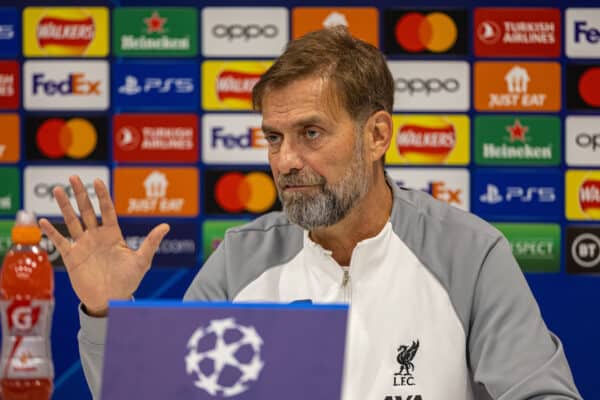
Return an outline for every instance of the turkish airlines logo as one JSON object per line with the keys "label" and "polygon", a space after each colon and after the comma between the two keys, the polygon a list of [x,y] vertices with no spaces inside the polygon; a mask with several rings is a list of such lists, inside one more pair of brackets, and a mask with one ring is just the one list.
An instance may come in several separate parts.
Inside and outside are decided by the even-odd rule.
{"label": "turkish airlines logo", "polygon": [[484,110],[497,111],[507,110],[514,111],[526,110],[549,111],[558,111],[560,107],[560,65],[556,63],[524,63],[516,64],[496,62],[477,62],[475,66],[475,108],[480,111]]}
{"label": "turkish airlines logo", "polygon": [[0,61],[0,109],[18,109],[20,100],[19,89],[20,81],[19,64],[15,61]]}
{"label": "turkish airlines logo", "polygon": [[131,162],[196,162],[198,158],[198,117],[194,114],[120,114],[115,116],[113,121],[114,139],[114,156],[116,161]]}
{"label": "turkish airlines logo", "polygon": [[394,110],[418,111],[423,110],[459,110],[464,111],[469,108],[469,65],[465,62],[440,62],[432,61],[428,62],[414,61],[389,61],[388,65],[394,78],[395,87]]}
{"label": "turkish airlines logo", "polygon": [[567,107],[573,109],[592,110],[596,110],[600,109],[600,66],[596,65],[575,64],[567,65]]}
{"label": "turkish airlines logo", "polygon": [[476,56],[489,56],[493,57],[504,56],[539,57],[558,57],[560,53],[561,21],[560,10],[552,8],[476,8],[474,13],[475,35],[474,48]]}
{"label": "turkish airlines logo", "polygon": [[565,51],[568,57],[575,58],[597,58],[600,50],[600,8],[568,8],[565,13],[566,33]]}
{"label": "turkish airlines logo", "polygon": [[107,121],[105,117],[97,117],[49,118],[30,116],[26,118],[26,137],[27,142],[26,151],[27,158],[31,160],[59,159],[88,160],[106,160],[108,156],[106,141]]}
{"label": "turkish airlines logo", "polygon": [[207,171],[206,182],[207,187],[211,187],[214,189],[205,191],[207,196],[206,205],[206,212],[220,214],[226,213],[231,214],[244,213],[262,213],[280,208],[280,204],[277,197],[277,192],[272,177],[265,171],[211,171]]}

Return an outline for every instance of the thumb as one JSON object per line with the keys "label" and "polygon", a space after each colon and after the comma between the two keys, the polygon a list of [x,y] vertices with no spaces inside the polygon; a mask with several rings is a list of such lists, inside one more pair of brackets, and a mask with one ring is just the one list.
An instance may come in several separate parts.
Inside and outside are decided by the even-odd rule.
{"label": "thumb", "polygon": [[170,227],[167,223],[163,223],[153,228],[144,240],[141,245],[137,251],[138,256],[142,259],[145,269],[149,268],[153,257],[165,235],[170,231]]}

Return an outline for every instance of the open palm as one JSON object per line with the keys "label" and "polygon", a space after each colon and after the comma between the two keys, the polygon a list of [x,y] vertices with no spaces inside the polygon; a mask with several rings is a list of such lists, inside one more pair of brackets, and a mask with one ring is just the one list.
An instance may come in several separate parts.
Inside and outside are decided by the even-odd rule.
{"label": "open palm", "polygon": [[138,250],[129,249],[123,238],[109,193],[103,182],[97,178],[94,182],[94,188],[99,199],[102,221],[102,226],[98,224],[90,199],[79,177],[73,176],[70,180],[85,230],[70,203],[68,197],[62,188],[56,188],[53,192],[73,241],[68,240],[56,230],[48,220],[40,219],[40,226],[59,251],[62,257],[73,288],[75,292],[90,314],[101,316],[106,314],[109,300],[118,299],[129,299],[137,288],[145,273],[150,267],[152,259],[162,239],[169,230],[168,224],[160,224],[150,232]]}

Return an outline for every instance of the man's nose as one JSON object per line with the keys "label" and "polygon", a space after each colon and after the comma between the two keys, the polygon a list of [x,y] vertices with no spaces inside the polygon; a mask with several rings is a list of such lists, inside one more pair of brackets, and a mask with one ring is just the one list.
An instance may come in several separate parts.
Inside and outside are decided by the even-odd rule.
{"label": "man's nose", "polygon": [[298,144],[294,143],[290,140],[284,140],[280,148],[279,154],[278,163],[277,167],[280,174],[286,174],[294,170],[300,170],[303,165],[302,156],[298,147]]}

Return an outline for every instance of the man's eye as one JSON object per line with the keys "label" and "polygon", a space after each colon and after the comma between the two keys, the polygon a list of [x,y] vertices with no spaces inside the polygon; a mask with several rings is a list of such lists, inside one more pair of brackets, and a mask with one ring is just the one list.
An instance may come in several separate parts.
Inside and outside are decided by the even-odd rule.
{"label": "man's eye", "polygon": [[311,129],[307,129],[305,132],[305,136],[309,139],[315,139],[319,137],[320,136],[320,132],[317,130]]}
{"label": "man's eye", "polygon": [[265,140],[270,144],[278,144],[280,141],[280,137],[279,135],[271,134],[266,134],[265,136]]}

